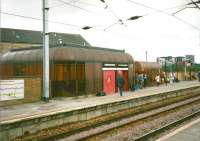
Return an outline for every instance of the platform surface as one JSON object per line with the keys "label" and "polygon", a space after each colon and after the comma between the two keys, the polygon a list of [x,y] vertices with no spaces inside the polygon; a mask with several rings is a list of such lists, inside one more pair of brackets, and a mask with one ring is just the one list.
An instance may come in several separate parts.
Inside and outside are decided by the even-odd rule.
{"label": "platform surface", "polygon": [[163,137],[155,141],[200,141],[200,118],[196,120],[178,129]]}
{"label": "platform surface", "polygon": [[143,97],[150,95],[160,94],[160,93],[181,89],[188,88],[198,86],[200,86],[200,82],[196,81],[184,81],[182,82],[170,84],[166,86],[162,85],[158,87],[157,86],[153,87],[149,87],[132,92],[126,92],[122,93],[125,95],[119,97],[119,93],[111,94],[112,95],[103,96],[99,97],[95,96],[84,97],[84,96],[76,98],[59,98],[51,100],[48,102],[43,102],[43,101],[32,103],[17,105],[10,106],[0,107],[0,123],[4,123],[10,121],[21,120],[32,117],[39,116],[51,113],[55,113],[65,111],[72,111],[78,109],[109,103],[115,102],[116,101],[120,101],[128,99]]}

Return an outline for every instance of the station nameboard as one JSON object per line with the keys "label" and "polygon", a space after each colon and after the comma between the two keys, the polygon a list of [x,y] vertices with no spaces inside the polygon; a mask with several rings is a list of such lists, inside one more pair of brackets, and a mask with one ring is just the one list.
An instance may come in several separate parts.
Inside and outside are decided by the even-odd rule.
{"label": "station nameboard", "polygon": [[10,100],[19,99],[23,99],[24,97],[24,80],[0,80],[0,101]]}

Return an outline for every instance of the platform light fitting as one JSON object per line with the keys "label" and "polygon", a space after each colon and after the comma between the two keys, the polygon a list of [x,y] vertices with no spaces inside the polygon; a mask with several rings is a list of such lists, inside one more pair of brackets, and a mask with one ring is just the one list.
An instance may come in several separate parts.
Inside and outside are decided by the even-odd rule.
{"label": "platform light fitting", "polygon": [[86,30],[93,28],[89,26],[86,26],[81,29]]}
{"label": "platform light fitting", "polygon": [[126,20],[135,20],[140,18],[144,16],[133,16],[128,19]]}
{"label": "platform light fitting", "polygon": [[105,3],[105,0],[99,0],[103,3]]}

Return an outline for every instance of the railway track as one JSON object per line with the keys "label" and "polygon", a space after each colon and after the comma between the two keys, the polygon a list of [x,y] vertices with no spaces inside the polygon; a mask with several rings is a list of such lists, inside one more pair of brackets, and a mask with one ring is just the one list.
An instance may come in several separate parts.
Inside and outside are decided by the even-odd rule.
{"label": "railway track", "polygon": [[[153,116],[157,116],[160,114],[166,115],[162,113],[173,111],[171,110],[176,110],[177,108],[181,109],[180,108],[190,104],[196,103],[200,103],[200,99],[198,98],[192,98],[194,99],[187,100],[183,102],[183,101],[179,103],[164,107],[161,108],[154,112],[151,113],[153,114],[148,114],[145,116],[139,119],[131,121],[128,118],[126,123],[119,124],[115,127],[111,127],[106,129],[98,132],[98,133],[92,135],[92,134],[82,138],[76,139],[74,140],[80,140],[78,141],[87,140],[98,140],[100,139],[95,139],[95,136],[98,136],[102,134],[111,134],[109,133],[113,131],[111,130],[117,130],[115,129],[120,128],[124,126],[127,126],[132,123],[135,122],[144,120],[144,122],[149,121],[145,119],[149,118],[149,120],[151,120]],[[193,118],[200,115],[200,110],[197,110],[197,111],[193,113],[178,120],[174,121],[156,129],[151,130],[151,131],[144,134],[134,139],[130,139],[133,141],[145,141],[149,140],[162,133],[176,126],[181,124],[182,123],[192,119]],[[65,138],[66,141],[71,138]]]}
{"label": "railway track", "polygon": [[188,121],[198,116],[200,116],[200,110],[187,116],[181,119],[168,124],[162,127],[152,131],[141,136],[136,139],[133,140],[135,141],[145,141],[150,140],[156,136],[175,127],[182,124],[183,123]]}
{"label": "railway track", "polygon": [[[113,130],[127,126],[131,124],[131,123],[135,123],[144,120],[144,121],[149,118],[160,115],[161,114],[165,115],[166,112],[170,112],[170,111],[183,108],[184,106],[193,105],[191,104],[198,105],[199,103],[199,108],[196,109],[200,109],[200,96],[194,96],[190,98],[179,99],[178,102],[174,100],[172,103],[168,104],[163,104],[162,106],[156,105],[158,106],[151,106],[154,108],[149,109],[139,110],[136,113],[124,116],[120,116],[109,120],[106,120],[92,124],[88,124],[88,126],[78,127],[76,129],[70,130],[67,132],[62,132],[63,128],[59,130],[59,126],[57,130],[47,131],[44,133],[48,132],[50,133],[40,137],[40,136],[36,137],[35,135],[28,137],[15,139],[15,141],[28,141],[37,140],[41,141],[58,140],[64,141],[83,140],[100,140],[95,137],[100,135],[109,133]],[[169,124],[152,131],[151,129],[151,131],[140,136],[133,140],[141,141],[156,135],[160,133],[160,132],[172,127],[172,126],[176,124],[175,121],[173,124]],[[60,132],[61,133],[53,134],[56,132]],[[196,114],[197,115],[199,114],[199,110]],[[80,125],[85,122],[84,120]],[[193,111],[197,111],[195,108]],[[192,117],[192,113],[191,116],[189,117]],[[184,121],[184,119],[181,120]],[[149,106],[144,106],[147,107]]]}

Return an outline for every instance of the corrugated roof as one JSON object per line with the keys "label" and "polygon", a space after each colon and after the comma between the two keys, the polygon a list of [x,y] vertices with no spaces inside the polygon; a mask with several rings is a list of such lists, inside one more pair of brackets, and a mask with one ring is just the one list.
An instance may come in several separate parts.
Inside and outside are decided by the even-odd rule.
{"label": "corrugated roof", "polygon": [[[42,44],[42,33],[43,32],[39,31],[23,30],[19,29],[1,28],[1,42],[18,43],[36,44]],[[77,34],[68,34],[51,32],[49,34],[49,39],[50,45],[51,45],[70,44],[86,46],[91,46],[81,35]]]}
{"label": "corrugated roof", "polygon": [[[90,62],[96,62],[115,63],[133,63],[133,58],[129,54],[125,53],[122,51],[117,51],[113,50],[96,48],[91,48],[69,47],[52,47],[54,48],[50,48],[49,56],[51,61],[78,61],[85,62],[83,61]],[[4,63],[11,62],[9,63],[20,62],[29,62],[42,61],[42,49],[35,49],[29,50],[31,49],[28,50],[14,51],[4,54],[1,59]]]}

